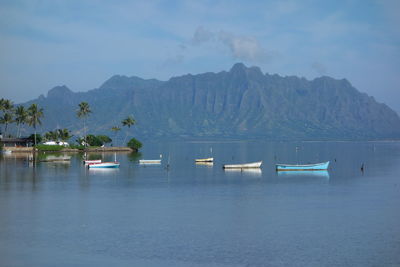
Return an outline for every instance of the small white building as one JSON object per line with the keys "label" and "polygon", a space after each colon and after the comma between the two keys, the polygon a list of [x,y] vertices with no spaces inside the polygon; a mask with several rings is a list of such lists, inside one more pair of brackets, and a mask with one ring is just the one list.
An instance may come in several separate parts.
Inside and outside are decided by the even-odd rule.
{"label": "small white building", "polygon": [[47,141],[42,144],[47,145],[54,145],[65,146],[69,146],[69,143],[68,142],[58,141]]}

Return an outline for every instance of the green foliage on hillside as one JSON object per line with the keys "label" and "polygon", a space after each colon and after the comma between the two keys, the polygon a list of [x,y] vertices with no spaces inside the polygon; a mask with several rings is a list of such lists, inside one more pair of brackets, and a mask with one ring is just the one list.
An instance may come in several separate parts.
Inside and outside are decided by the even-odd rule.
{"label": "green foliage on hillside", "polygon": [[175,77],[167,81],[147,80],[136,77],[114,76],[103,84],[100,88],[83,93],[75,93],[64,87],[56,87],[50,90],[47,97],[40,97],[34,101],[44,107],[43,128],[53,129],[60,125],[74,131],[84,132],[82,123],[78,119],[73,108],[83,101],[90,101],[92,115],[87,118],[87,126],[93,134],[102,134],[111,133],[111,128],[132,113],[138,123],[130,127],[121,127],[119,141],[129,135],[142,139],[167,138],[236,138],[244,139],[256,138],[280,140],[307,139],[377,139],[400,138],[400,118],[396,113],[384,104],[377,103],[374,98],[358,91],[345,79],[339,80],[328,77],[322,77],[310,80],[293,76],[284,77],[262,73],[258,67],[249,68],[241,64],[235,64],[230,71]]}

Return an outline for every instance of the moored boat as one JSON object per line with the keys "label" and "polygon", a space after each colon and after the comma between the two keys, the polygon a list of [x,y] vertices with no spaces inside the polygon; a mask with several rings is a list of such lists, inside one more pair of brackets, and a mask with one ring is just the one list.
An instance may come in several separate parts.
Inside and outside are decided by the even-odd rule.
{"label": "moored boat", "polygon": [[161,159],[155,159],[153,160],[139,160],[139,164],[161,164]]}
{"label": "moored boat", "polygon": [[94,168],[92,169],[97,168],[118,168],[120,167],[120,163],[118,162],[102,162],[100,163],[91,163],[87,165],[89,169]]}
{"label": "moored boat", "polygon": [[313,164],[298,165],[282,164],[276,164],[276,171],[314,171],[327,170],[330,162],[328,161],[326,162],[319,163]]}
{"label": "moored boat", "polygon": [[227,164],[223,165],[223,168],[226,169],[238,169],[255,168],[260,168],[262,164],[262,161],[258,161],[258,162],[247,163],[243,164]]}
{"label": "moored boat", "polygon": [[208,163],[213,162],[213,158],[212,157],[210,158],[196,159],[195,160],[196,163]]}
{"label": "moored boat", "polygon": [[99,159],[100,160],[85,160],[82,162],[86,165],[94,163],[100,163],[103,161]]}

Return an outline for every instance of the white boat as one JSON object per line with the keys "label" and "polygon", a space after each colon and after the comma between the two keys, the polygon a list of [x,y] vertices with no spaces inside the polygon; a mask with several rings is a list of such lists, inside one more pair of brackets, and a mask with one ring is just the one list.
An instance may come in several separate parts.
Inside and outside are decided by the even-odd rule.
{"label": "white boat", "polygon": [[260,168],[262,164],[262,161],[258,161],[258,162],[247,163],[243,164],[227,164],[223,165],[223,168],[226,169],[239,169],[256,168]]}
{"label": "white boat", "polygon": [[195,160],[196,163],[208,163],[213,162],[213,158],[212,157],[210,158],[196,159]]}
{"label": "white boat", "polygon": [[2,152],[3,154],[7,154],[8,155],[12,153],[12,151],[11,150],[3,149]]}
{"label": "white boat", "polygon": [[103,161],[99,159],[100,160],[85,160],[82,162],[86,165],[94,163],[100,163]]}
{"label": "white boat", "polygon": [[120,163],[118,162],[103,162],[101,163],[91,163],[87,165],[89,169],[102,168],[118,168],[120,167]]}
{"label": "white boat", "polygon": [[156,159],[144,160],[146,159],[139,160],[139,164],[143,165],[150,164],[161,164],[162,154],[160,154],[160,159]]}
{"label": "white boat", "polygon": [[139,164],[143,164],[141,165],[148,164],[161,164],[161,159],[156,159],[158,160],[139,160]]}

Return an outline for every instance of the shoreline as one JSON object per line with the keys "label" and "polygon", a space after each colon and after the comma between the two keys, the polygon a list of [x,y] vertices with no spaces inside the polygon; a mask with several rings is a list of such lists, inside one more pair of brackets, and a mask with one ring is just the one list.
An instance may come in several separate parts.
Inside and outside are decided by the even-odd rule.
{"label": "shoreline", "polygon": [[[55,152],[68,153],[89,152],[138,152],[138,150],[135,150],[128,147],[102,147],[90,148],[90,147],[83,150],[70,148],[66,148],[59,150],[36,150],[36,152]],[[33,153],[34,150],[33,147],[3,147],[3,150],[8,150],[12,152],[13,153],[23,152],[24,153],[28,152]]]}

